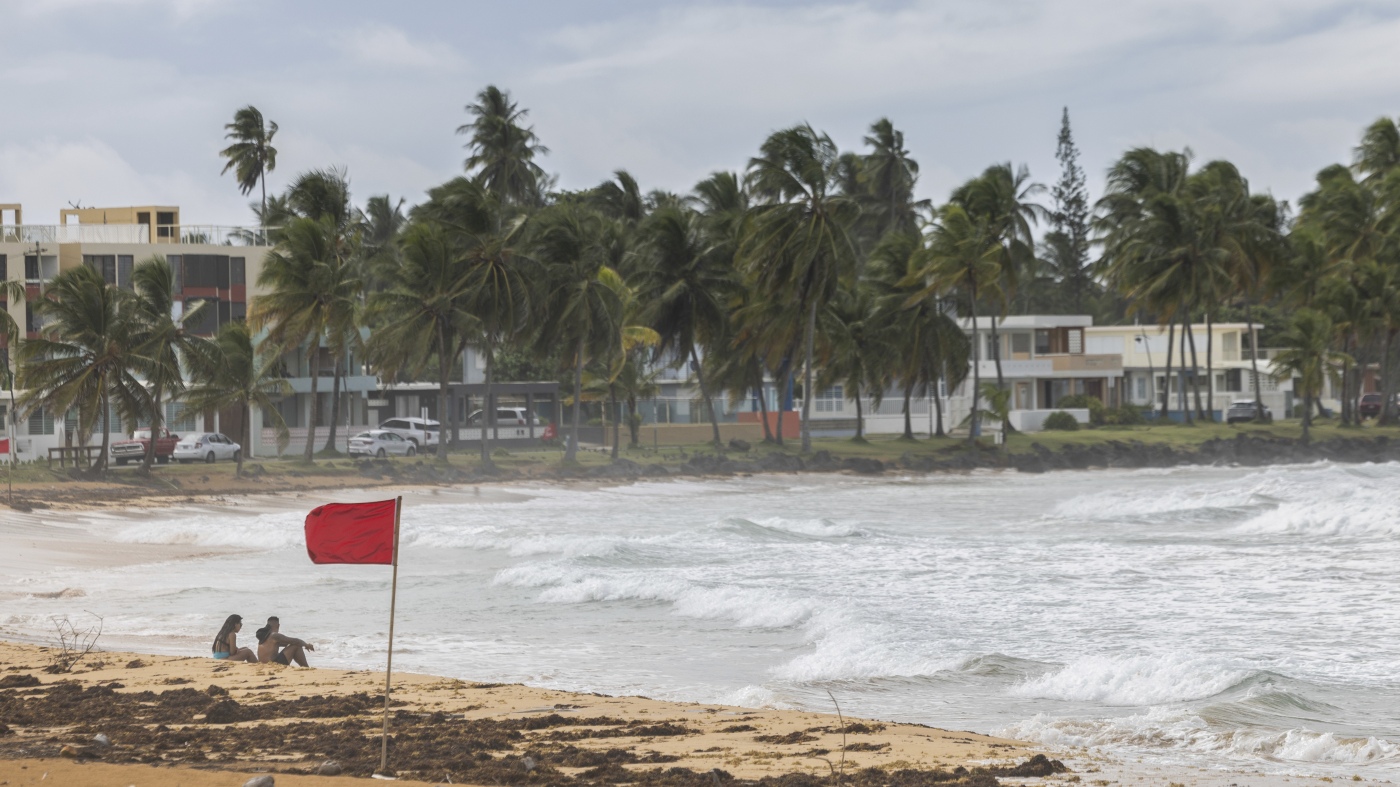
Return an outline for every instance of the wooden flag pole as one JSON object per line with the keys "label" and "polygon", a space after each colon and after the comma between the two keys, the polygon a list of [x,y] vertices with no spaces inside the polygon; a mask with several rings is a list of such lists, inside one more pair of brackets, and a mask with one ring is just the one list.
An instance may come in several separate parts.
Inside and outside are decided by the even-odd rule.
{"label": "wooden flag pole", "polygon": [[399,559],[399,539],[402,496],[396,497],[394,530],[392,588],[391,593],[391,607],[389,623],[388,656],[386,671],[386,682],[383,726],[381,744],[381,761],[378,769],[380,774],[386,775],[388,751],[387,746],[389,721],[390,691],[392,672],[392,658],[397,585],[397,571]]}

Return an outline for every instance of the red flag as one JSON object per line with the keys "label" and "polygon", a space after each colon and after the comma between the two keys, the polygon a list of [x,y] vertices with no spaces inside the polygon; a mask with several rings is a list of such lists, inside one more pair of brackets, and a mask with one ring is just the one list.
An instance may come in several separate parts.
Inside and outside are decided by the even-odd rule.
{"label": "red flag", "polygon": [[322,564],[346,563],[351,564],[394,564],[396,499],[358,504],[325,504],[311,511],[305,519],[305,532],[307,551],[313,563]]}

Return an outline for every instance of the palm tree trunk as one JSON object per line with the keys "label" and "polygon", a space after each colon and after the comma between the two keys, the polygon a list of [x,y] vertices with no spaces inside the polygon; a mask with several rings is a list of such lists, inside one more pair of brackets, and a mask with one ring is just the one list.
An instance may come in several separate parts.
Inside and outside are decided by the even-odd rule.
{"label": "palm tree trunk", "polygon": [[817,302],[814,297],[809,308],[809,313],[806,328],[805,344],[804,383],[801,429],[801,449],[804,454],[811,452],[810,420],[811,404],[814,397],[813,382],[814,348]]}
{"label": "palm tree trunk", "polygon": [[903,405],[904,427],[903,439],[909,440],[913,440],[911,405],[913,382],[910,380],[905,383],[903,395]]}
{"label": "palm tree trunk", "polygon": [[1194,340],[1194,332],[1189,321],[1183,326],[1187,336],[1191,353],[1192,375],[1192,385],[1195,409],[1198,419],[1206,419],[1200,389],[1200,377],[1198,373],[1199,367],[1196,344]]}
{"label": "palm tree trunk", "polygon": [[448,447],[441,427],[447,420],[446,416],[450,411],[451,406],[450,397],[450,382],[451,376],[450,349],[445,337],[440,330],[440,339],[438,343],[439,365],[438,419],[439,423],[439,439],[436,455],[436,462],[442,466],[448,463]]}
{"label": "palm tree trunk", "polygon": [[327,441],[323,450],[329,453],[339,453],[336,444],[341,405],[342,360],[338,352],[333,371],[333,384],[331,414]]}
{"label": "palm tree trunk", "polygon": [[859,386],[857,384],[854,399],[856,410],[856,430],[855,439],[858,441],[864,441],[862,404]]}
{"label": "palm tree trunk", "polygon": [[627,411],[627,423],[629,430],[629,446],[634,449],[639,447],[639,427],[640,425],[636,416],[638,407],[637,398],[635,392],[629,392],[626,399]]}
{"label": "palm tree trunk", "polygon": [[999,337],[997,322],[997,317],[993,316],[990,321],[990,326],[991,330],[990,335],[992,342],[993,351],[992,353],[996,371],[997,385],[999,390],[1004,388],[1004,379],[1001,358],[1001,348]]}
{"label": "palm tree trunk", "polygon": [[968,441],[971,446],[976,447],[980,426],[980,410],[979,406],[980,388],[980,362],[983,348],[979,344],[978,321],[976,303],[976,288],[974,283],[970,300],[970,310],[972,319],[973,365],[973,381],[972,404]]}
{"label": "palm tree trunk", "polygon": [[304,461],[313,462],[315,435],[320,412],[318,392],[319,364],[319,336],[313,336],[310,343],[310,409],[307,435],[304,453]]}
{"label": "palm tree trunk", "polygon": [[691,360],[694,365],[699,389],[706,407],[708,409],[713,432],[713,442],[716,447],[720,446],[722,442],[717,415],[705,382],[702,366],[695,347],[693,345],[690,349]]}
{"label": "palm tree trunk", "polygon": [[1206,417],[1210,422],[1215,422],[1213,363],[1213,319],[1211,313],[1208,309],[1205,314],[1207,328],[1206,351],[1206,384],[1207,396]]}
{"label": "palm tree trunk", "polygon": [[1167,355],[1165,364],[1163,389],[1159,421],[1160,420],[1164,423],[1168,423],[1169,415],[1173,362],[1173,350],[1175,343],[1175,321],[1169,319],[1169,331]]}
{"label": "palm tree trunk", "polygon": [[935,377],[932,386],[932,396],[934,401],[935,411],[935,436],[940,437],[945,437],[943,408],[938,385],[940,377]]}
{"label": "palm tree trunk", "polygon": [[162,392],[160,382],[156,381],[153,385],[153,400],[150,424],[150,437],[143,461],[142,472],[149,473],[154,462],[158,438],[160,434],[163,423],[161,408],[161,398]]}
{"label": "palm tree trunk", "polygon": [[[1183,376],[1179,388],[1178,402],[1183,414],[1183,422],[1189,425],[1194,422],[1189,406],[1186,381]],[[1186,337],[1188,333],[1189,317],[1184,315],[1182,320],[1179,351],[1180,357],[1180,363],[1184,373],[1186,369],[1186,358],[1187,344]],[[1194,379],[1195,370],[1193,366],[1191,373]]]}
{"label": "palm tree trunk", "polygon": [[1395,394],[1391,379],[1390,369],[1393,340],[1396,333],[1396,329],[1385,329],[1384,335],[1381,364],[1381,374],[1380,387],[1383,399],[1379,421],[1379,425],[1390,425],[1395,418],[1394,405]]}
{"label": "palm tree trunk", "polygon": [[1308,442],[1310,437],[1310,430],[1312,414],[1312,407],[1313,397],[1310,392],[1304,395],[1304,412],[1302,422],[1302,439],[1304,443]]}
{"label": "palm tree trunk", "polygon": [[582,374],[584,362],[584,340],[581,336],[577,345],[577,353],[575,367],[571,432],[564,459],[568,462],[576,461],[579,439],[579,428],[581,409]]}
{"label": "palm tree trunk", "polygon": [[610,413],[613,417],[613,443],[611,453],[611,457],[615,462],[619,456],[620,434],[620,413],[618,409],[615,384],[609,383],[609,397]]}
{"label": "palm tree trunk", "polygon": [[485,369],[484,403],[482,409],[480,451],[480,460],[483,466],[488,466],[492,464],[488,442],[490,435],[489,424],[494,421],[494,406],[492,402],[493,368],[493,357],[494,353],[490,341],[485,344],[486,355]]}
{"label": "palm tree trunk", "polygon": [[1252,300],[1247,297],[1245,301],[1245,315],[1251,341],[1252,386],[1255,394],[1256,414],[1256,420],[1262,421],[1264,417],[1264,408],[1262,402],[1262,388],[1258,368],[1258,358],[1259,352],[1257,331],[1253,328],[1252,315]]}
{"label": "palm tree trunk", "polygon": [[[110,443],[110,394],[104,381],[102,397],[102,427],[103,431],[101,445],[100,455],[96,463],[91,469],[93,473],[103,473],[107,468],[107,460]],[[84,440],[81,445],[86,445]]]}
{"label": "palm tree trunk", "polygon": [[[1340,414],[1341,424],[1345,426],[1353,423],[1352,414],[1353,416],[1352,398],[1349,394],[1352,381],[1350,361],[1343,361],[1343,368],[1341,377]],[[1350,357],[1353,335],[1349,331],[1344,338],[1343,352]],[[1360,422],[1359,412],[1355,412],[1354,423],[1359,426]]]}
{"label": "palm tree trunk", "polygon": [[776,444],[780,446],[784,445],[785,390],[788,384],[791,372],[790,365],[791,350],[780,365],[778,379],[778,414],[776,430]]}
{"label": "palm tree trunk", "polygon": [[236,455],[236,477],[241,477],[243,473],[243,465],[246,453],[251,445],[251,416],[252,408],[251,403],[245,402],[242,426],[240,430],[240,447]]}
{"label": "palm tree trunk", "polygon": [[773,442],[773,434],[769,423],[768,414],[768,409],[766,399],[766,388],[763,375],[762,366],[759,366],[757,377],[757,389],[761,420],[763,425],[764,439],[765,442]]}

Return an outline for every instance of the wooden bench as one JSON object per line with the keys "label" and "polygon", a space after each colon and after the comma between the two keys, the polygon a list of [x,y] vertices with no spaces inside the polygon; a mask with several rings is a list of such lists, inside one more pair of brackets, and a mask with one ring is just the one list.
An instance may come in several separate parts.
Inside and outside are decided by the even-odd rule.
{"label": "wooden bench", "polygon": [[98,446],[79,446],[53,447],[48,449],[48,465],[51,469],[55,455],[59,459],[60,467],[66,467],[67,463],[71,457],[74,467],[78,467],[78,456],[86,455],[87,462],[90,466],[96,457],[101,456],[102,447]]}

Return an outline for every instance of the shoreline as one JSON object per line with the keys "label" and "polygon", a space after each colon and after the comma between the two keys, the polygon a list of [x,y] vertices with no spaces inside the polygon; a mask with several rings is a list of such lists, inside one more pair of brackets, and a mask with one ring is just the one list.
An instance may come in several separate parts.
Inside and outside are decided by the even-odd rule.
{"label": "shoreline", "polygon": [[430,462],[324,460],[317,467],[278,467],[275,474],[254,461],[243,478],[188,475],[172,481],[158,476],[143,479],[127,473],[101,481],[68,479],[17,484],[15,510],[25,514],[37,510],[75,511],[236,504],[250,498],[284,500],[333,491],[367,491],[388,487],[411,494],[439,495],[442,491],[507,493],[518,484],[544,484],[575,488],[662,480],[745,477],[757,475],[840,474],[873,477],[895,474],[946,475],[982,470],[1042,473],[1064,470],[1143,469],[1214,466],[1259,468],[1329,461],[1344,464],[1400,462],[1400,437],[1339,435],[1307,442],[1266,432],[1236,431],[1233,437],[1215,437],[1187,446],[1131,438],[1132,432],[1104,432],[1124,437],[1062,443],[1056,451],[1035,440],[1025,451],[1004,452],[989,447],[972,453],[959,444],[921,455],[906,451],[896,458],[881,459],[863,455],[853,443],[848,453],[835,446],[818,450],[805,457],[781,451],[759,452],[740,451],[681,453],[685,462],[640,462],[625,456],[607,463],[572,467],[535,462],[519,467],[499,467],[489,470],[457,463],[444,468]]}

